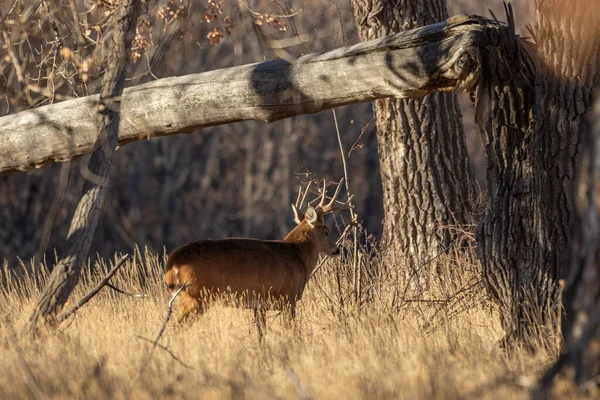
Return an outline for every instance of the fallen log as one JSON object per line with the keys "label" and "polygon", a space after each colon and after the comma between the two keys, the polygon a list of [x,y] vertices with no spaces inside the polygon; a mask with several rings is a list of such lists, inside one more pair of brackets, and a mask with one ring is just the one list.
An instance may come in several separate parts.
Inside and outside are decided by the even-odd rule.
{"label": "fallen log", "polygon": [[[389,97],[420,97],[434,90],[472,90],[478,79],[480,49],[490,45],[491,38],[503,27],[495,21],[473,16],[459,16],[440,23],[404,32],[384,38],[292,59],[280,59],[178,77],[165,78],[126,89],[122,97],[118,146],[138,140],[191,132],[206,127],[246,120],[255,120],[269,122],[297,115],[313,113],[338,106]],[[95,95],[36,108],[0,118],[0,174],[42,167],[49,163],[66,161],[92,152],[97,133],[96,109],[99,97]]]}

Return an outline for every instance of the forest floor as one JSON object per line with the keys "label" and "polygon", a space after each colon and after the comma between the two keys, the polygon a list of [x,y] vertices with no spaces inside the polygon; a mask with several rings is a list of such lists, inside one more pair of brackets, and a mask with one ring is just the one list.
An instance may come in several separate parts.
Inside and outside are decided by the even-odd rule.
{"label": "forest floor", "polygon": [[[552,362],[554,355],[516,351],[509,356],[496,346],[503,334],[495,309],[486,301],[480,284],[467,283],[452,294],[424,295],[419,299],[407,298],[408,291],[399,290],[390,276],[362,289],[362,304],[357,308],[349,278],[344,273],[349,267],[339,259],[326,262],[308,284],[293,327],[286,324],[284,316],[272,311],[268,315],[268,330],[263,342],[259,342],[252,311],[216,305],[191,325],[177,326],[175,313],[154,352],[148,359],[149,350],[165,318],[169,297],[163,282],[163,256],[136,253],[136,257],[126,263],[111,282],[119,288],[133,292],[145,292],[145,298],[128,297],[106,288],[60,327],[57,333],[43,333],[35,339],[23,333],[23,327],[46,274],[42,272],[32,273],[31,267],[9,272],[6,264],[0,280],[0,399],[36,398],[127,399],[179,398],[321,399],[372,398],[414,399],[527,398],[540,373]],[[87,271],[72,298],[79,299],[97,283],[108,266],[101,262]],[[562,384],[555,391],[566,390]]]}

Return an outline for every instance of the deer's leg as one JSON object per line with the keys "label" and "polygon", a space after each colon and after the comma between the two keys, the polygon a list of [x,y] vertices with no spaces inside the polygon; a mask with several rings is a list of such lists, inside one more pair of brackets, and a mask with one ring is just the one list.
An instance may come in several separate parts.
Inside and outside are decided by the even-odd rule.
{"label": "deer's leg", "polygon": [[179,314],[178,323],[189,322],[205,312],[207,308],[206,302],[202,301],[199,299],[190,295],[188,292],[182,291],[178,297],[178,302]]}
{"label": "deer's leg", "polygon": [[256,322],[258,332],[259,336],[259,340],[263,341],[262,340],[263,337],[266,332],[266,312],[262,304],[258,303],[254,309],[255,322]]}

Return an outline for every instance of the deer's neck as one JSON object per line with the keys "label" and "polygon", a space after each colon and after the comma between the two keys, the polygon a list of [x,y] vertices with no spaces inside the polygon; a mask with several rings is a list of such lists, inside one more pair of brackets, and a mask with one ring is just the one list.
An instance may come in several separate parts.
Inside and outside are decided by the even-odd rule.
{"label": "deer's neck", "polygon": [[292,245],[296,248],[304,266],[306,273],[306,278],[308,279],[312,273],[318,261],[318,252],[309,231],[303,226],[304,222],[293,229],[282,241]]}

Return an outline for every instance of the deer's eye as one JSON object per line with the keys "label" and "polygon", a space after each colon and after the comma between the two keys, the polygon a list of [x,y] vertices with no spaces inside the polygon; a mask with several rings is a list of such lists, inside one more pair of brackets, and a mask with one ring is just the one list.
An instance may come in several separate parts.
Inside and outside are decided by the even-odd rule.
{"label": "deer's eye", "polygon": [[327,238],[328,237],[330,233],[327,229],[326,231],[325,229],[324,234]]}

